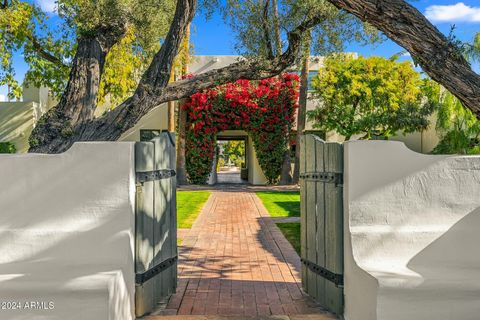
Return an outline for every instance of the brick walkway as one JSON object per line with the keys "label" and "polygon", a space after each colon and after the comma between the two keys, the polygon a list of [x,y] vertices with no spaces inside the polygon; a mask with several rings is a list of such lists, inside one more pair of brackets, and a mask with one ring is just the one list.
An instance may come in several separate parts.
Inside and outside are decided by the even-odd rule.
{"label": "brick walkway", "polygon": [[225,315],[252,316],[316,314],[316,319],[335,319],[327,314],[301,291],[299,257],[271,220],[260,201],[253,192],[227,191],[214,191],[210,197],[190,232],[186,235],[180,248],[179,285],[177,291],[161,314],[168,315]]}

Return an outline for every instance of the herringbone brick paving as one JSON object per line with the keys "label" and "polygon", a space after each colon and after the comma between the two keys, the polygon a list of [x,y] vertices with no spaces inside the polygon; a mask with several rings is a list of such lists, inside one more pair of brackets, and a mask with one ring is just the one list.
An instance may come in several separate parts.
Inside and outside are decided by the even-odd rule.
{"label": "herringbone brick paving", "polygon": [[252,316],[315,314],[327,316],[327,314],[301,290],[300,267],[300,258],[272,221],[259,199],[253,192],[235,191],[214,191],[202,211],[189,233],[185,237],[180,251],[179,270],[179,284],[176,294],[171,297],[166,307],[161,313],[165,315],[201,315]]}

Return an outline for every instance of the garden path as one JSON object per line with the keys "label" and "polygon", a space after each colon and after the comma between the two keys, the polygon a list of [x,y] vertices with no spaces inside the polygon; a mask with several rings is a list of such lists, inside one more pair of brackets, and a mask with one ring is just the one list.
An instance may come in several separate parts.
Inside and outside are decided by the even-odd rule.
{"label": "garden path", "polygon": [[309,314],[309,319],[336,319],[323,310],[301,290],[300,260],[297,254],[276,226],[261,202],[254,193],[241,189],[237,190],[227,189],[214,191],[205,205],[197,220],[184,239],[179,251],[179,285],[176,294],[171,297],[167,305],[160,313],[164,315],[185,315],[258,316],[283,315],[287,318],[296,317],[301,314]]}

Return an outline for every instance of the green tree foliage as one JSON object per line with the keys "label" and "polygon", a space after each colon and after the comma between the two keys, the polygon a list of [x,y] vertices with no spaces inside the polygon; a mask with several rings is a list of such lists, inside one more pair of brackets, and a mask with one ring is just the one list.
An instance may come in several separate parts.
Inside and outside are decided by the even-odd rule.
{"label": "green tree foliage", "polygon": [[20,97],[22,93],[21,85],[15,79],[15,72],[12,57],[21,53],[29,67],[24,82],[38,86],[47,86],[55,96],[59,97],[64,91],[71,68],[71,63],[76,51],[78,35],[86,35],[101,27],[121,25],[127,22],[127,31],[124,38],[112,48],[106,59],[105,69],[100,86],[99,102],[105,102],[106,95],[112,104],[118,103],[130,95],[137,85],[141,75],[159,46],[169,27],[175,5],[175,0],[101,0],[97,1],[83,0],[60,0],[56,2],[58,15],[62,22],[56,27],[50,27],[46,22],[51,18],[31,1],[10,0],[5,2],[0,11],[0,85],[9,85],[11,98]]}
{"label": "green tree foliage", "polygon": [[[15,78],[15,70],[13,64],[13,59],[19,52],[23,53],[25,60],[35,71],[27,73],[27,79],[33,82],[49,82],[52,88],[58,90],[62,90],[69,69],[62,62],[72,58],[72,46],[70,42],[66,40],[66,34],[55,38],[52,31],[47,28],[46,22],[49,18],[39,8],[27,2],[12,0],[10,1],[5,1],[0,11],[0,55],[1,59],[0,68],[0,85],[6,85],[10,87],[9,98],[19,97],[22,93],[21,85]],[[41,38],[39,32],[44,35]]]}
{"label": "green tree foliage", "polygon": [[315,127],[325,131],[333,130],[349,139],[354,135],[361,134],[363,139],[368,139],[378,135],[388,137],[393,135],[400,131],[407,133],[423,129],[429,125],[428,117],[434,111],[440,90],[439,86],[427,79],[421,79],[420,74],[415,71],[409,62],[398,62],[393,59],[386,59],[379,57],[364,58],[360,56],[358,59],[350,55],[337,55],[325,59],[324,66],[313,80],[313,87],[320,102],[316,109],[308,113],[308,117],[315,122]]}
{"label": "green tree foliage", "polygon": [[244,161],[245,151],[245,145],[244,141],[229,141],[223,145],[224,156],[235,164],[235,166],[240,167],[241,167],[241,163]]}
{"label": "green tree foliage", "polygon": [[460,101],[449,92],[445,90],[441,95],[440,100],[440,106],[438,110],[436,128],[440,135],[440,141],[433,151],[436,154],[480,154],[480,122],[469,109],[464,108]]}
{"label": "green tree foliage", "polygon": [[[440,106],[438,111],[436,128],[440,135],[440,141],[433,151],[436,154],[480,154],[480,122],[470,110],[465,108],[459,100],[448,91],[444,90],[439,98]],[[480,32],[475,35],[472,43],[461,43],[460,46],[461,51],[470,62],[480,61]]]}
{"label": "green tree foliage", "polygon": [[[309,18],[320,14],[324,17],[323,21],[314,27],[312,31],[312,49],[315,54],[324,54],[343,50],[345,42],[356,40],[360,42],[374,43],[382,39],[377,30],[344,11],[340,10],[325,0],[279,0],[279,24],[280,30],[288,30]],[[222,10],[224,19],[232,28],[237,39],[236,46],[237,51],[243,55],[261,57],[268,57],[269,50],[267,41],[266,32],[272,44],[272,51],[276,51],[276,46],[284,47],[283,43],[276,43],[274,18],[271,0],[227,0],[225,4],[217,0],[205,0],[203,6],[209,14],[218,8]]]}

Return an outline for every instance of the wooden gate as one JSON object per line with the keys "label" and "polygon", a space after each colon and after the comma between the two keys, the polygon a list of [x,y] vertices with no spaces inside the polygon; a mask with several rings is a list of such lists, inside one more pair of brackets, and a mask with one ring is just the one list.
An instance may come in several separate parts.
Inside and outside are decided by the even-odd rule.
{"label": "wooden gate", "polygon": [[313,135],[303,135],[301,139],[300,179],[301,195],[301,248],[302,270],[302,284],[305,291],[314,298],[323,306],[334,313],[343,314],[343,145],[336,143],[328,143]]}
{"label": "wooden gate", "polygon": [[141,316],[152,311],[159,302],[175,292],[177,281],[176,193],[175,165],[176,161],[174,138],[170,133],[165,132],[147,142],[137,142],[135,148],[136,178],[136,246],[135,250],[136,288],[136,316]]}

